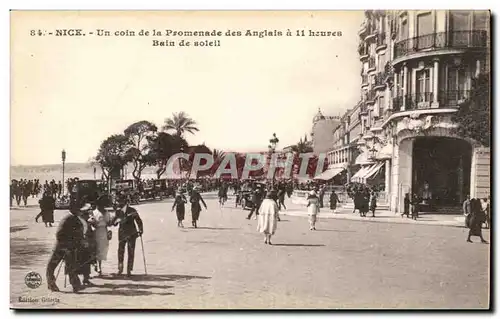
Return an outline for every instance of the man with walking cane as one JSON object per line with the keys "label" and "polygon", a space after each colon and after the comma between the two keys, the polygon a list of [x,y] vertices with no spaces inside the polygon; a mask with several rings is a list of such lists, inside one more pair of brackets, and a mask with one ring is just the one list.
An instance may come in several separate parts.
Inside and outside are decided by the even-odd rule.
{"label": "man with walking cane", "polygon": [[119,225],[118,236],[119,243],[118,246],[118,276],[123,273],[125,246],[127,246],[127,253],[128,257],[127,266],[127,276],[131,276],[133,268],[135,252],[135,246],[137,237],[141,237],[141,245],[142,243],[143,223],[136,209],[133,208],[128,205],[127,200],[125,196],[119,196],[118,201],[119,207],[115,218],[113,221],[113,225]]}
{"label": "man with walking cane", "polygon": [[52,291],[60,291],[56,284],[56,279],[54,275],[54,272],[60,262],[64,260],[69,277],[69,281],[73,288],[73,292],[77,292],[83,288],[83,287],[78,276],[78,255],[85,245],[84,233],[84,226],[80,219],[83,212],[77,205],[73,205],[70,209],[70,213],[61,221],[56,236],[56,244],[47,267],[46,274],[48,289]]}

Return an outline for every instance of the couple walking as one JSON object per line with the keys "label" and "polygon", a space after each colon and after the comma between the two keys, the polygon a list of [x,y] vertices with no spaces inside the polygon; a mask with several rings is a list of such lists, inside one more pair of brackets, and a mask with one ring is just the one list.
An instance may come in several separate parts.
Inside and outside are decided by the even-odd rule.
{"label": "couple walking", "polygon": [[[207,210],[207,206],[199,192],[199,187],[195,186],[191,192],[190,201],[191,205],[192,221],[192,226],[197,229],[197,223],[201,210],[201,203]],[[187,200],[183,193],[178,189],[172,208],[172,212],[175,208],[178,222],[177,227],[184,227],[183,222],[185,215],[185,207]]]}

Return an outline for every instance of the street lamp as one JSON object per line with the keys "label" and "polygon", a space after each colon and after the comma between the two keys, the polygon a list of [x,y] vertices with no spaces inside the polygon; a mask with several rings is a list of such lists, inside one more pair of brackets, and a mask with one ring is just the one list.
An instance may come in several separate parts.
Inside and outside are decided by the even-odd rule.
{"label": "street lamp", "polygon": [[[270,144],[268,145],[269,153],[271,157],[270,160],[272,160],[272,156],[275,152],[277,145],[279,142],[279,140],[275,133],[273,133],[273,137],[269,140]],[[273,184],[274,186],[275,179],[275,175],[276,171],[273,171]]]}
{"label": "street lamp", "polygon": [[62,190],[64,196],[65,190],[65,180],[64,176],[65,168],[66,155],[66,151],[63,149],[61,154],[62,162],[62,181],[63,188]]}

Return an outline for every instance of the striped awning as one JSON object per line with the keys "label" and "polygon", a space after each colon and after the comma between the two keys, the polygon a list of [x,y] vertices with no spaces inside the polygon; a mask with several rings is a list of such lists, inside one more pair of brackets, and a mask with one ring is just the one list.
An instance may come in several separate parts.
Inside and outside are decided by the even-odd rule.
{"label": "striped awning", "polygon": [[378,162],[378,163],[373,165],[365,174],[362,178],[365,180],[371,178],[375,176],[376,174],[382,167],[385,163],[386,162]]}
{"label": "striped awning", "polygon": [[354,182],[362,182],[362,178],[366,173],[372,166],[363,166],[362,168],[351,177],[351,181]]}
{"label": "striped awning", "polygon": [[315,177],[313,178],[316,180],[326,180],[324,181],[330,180],[340,173],[345,169],[343,168],[332,168],[328,169],[323,172]]}

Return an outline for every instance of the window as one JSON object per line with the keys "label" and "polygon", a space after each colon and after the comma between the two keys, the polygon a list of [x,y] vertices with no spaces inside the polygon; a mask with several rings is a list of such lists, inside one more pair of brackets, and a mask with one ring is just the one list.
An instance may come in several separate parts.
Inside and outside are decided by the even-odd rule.
{"label": "window", "polygon": [[404,89],[404,72],[400,72],[398,76],[398,81],[397,96],[402,96],[404,92],[403,87]]}
{"label": "window", "polygon": [[400,36],[399,38],[400,40],[404,40],[409,38],[409,35],[408,22],[406,17],[402,17],[400,22],[401,26],[401,28],[399,36]]}
{"label": "window", "polygon": [[466,31],[470,29],[470,20],[471,12],[473,11],[451,11],[450,14],[450,31]]}
{"label": "window", "polygon": [[450,39],[451,45],[456,47],[467,46],[469,43],[469,39],[470,35],[469,32],[459,32],[462,31],[469,31],[471,28],[471,15],[472,11],[450,11]]}
{"label": "window", "polygon": [[417,15],[417,45],[418,49],[431,48],[434,44],[434,37],[433,35],[434,31],[434,27],[433,22],[432,15],[431,12]]}
{"label": "window", "polygon": [[417,102],[429,102],[431,93],[430,92],[430,70],[428,69],[423,69],[425,70],[417,71],[416,77],[417,79],[416,92],[417,97],[416,95]]}
{"label": "window", "polygon": [[488,30],[489,18],[489,12],[487,11],[473,11],[473,30]]}
{"label": "window", "polygon": [[384,54],[380,54],[378,57],[378,70],[380,71],[384,71],[385,67],[386,60],[385,57],[385,52]]}
{"label": "window", "polygon": [[453,96],[465,95],[465,91],[467,87],[467,78],[464,69],[459,67],[450,67],[448,70],[448,92]]}
{"label": "window", "polygon": [[379,104],[378,102],[379,108],[379,116],[383,116],[385,107],[385,98],[384,96],[380,96],[379,99]]}

